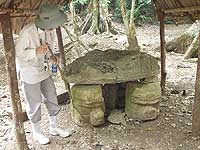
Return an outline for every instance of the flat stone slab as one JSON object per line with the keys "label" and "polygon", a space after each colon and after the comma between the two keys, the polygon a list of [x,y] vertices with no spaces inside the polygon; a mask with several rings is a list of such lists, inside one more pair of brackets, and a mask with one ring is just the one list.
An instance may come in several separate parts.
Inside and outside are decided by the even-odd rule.
{"label": "flat stone slab", "polygon": [[66,79],[67,79],[69,83],[84,84],[94,84],[117,83],[136,80],[151,77],[156,75],[159,73],[159,69],[158,60],[152,56],[145,53],[137,53],[133,51],[128,51],[122,50],[124,51],[110,49],[110,50],[103,51],[99,50],[95,50],[88,53],[84,56],[77,59],[73,62],[67,66],[67,70]]}
{"label": "flat stone slab", "polygon": [[125,117],[124,119],[125,113],[121,113],[123,112],[117,109],[113,109],[115,110],[112,110],[108,117],[108,121],[113,124],[125,124]]}

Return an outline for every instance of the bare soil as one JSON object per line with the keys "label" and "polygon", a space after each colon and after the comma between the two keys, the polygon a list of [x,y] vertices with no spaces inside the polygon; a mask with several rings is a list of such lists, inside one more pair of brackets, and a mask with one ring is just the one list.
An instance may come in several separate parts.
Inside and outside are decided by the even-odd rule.
{"label": "bare soil", "polygon": [[[60,126],[64,128],[72,127],[75,131],[71,137],[67,138],[53,137],[48,134],[48,119],[46,110],[44,109],[41,123],[45,134],[51,139],[51,143],[48,145],[42,146],[32,140],[32,136],[30,122],[25,122],[25,130],[28,143],[31,149],[36,150],[87,150],[195,150],[200,149],[200,138],[195,138],[191,136],[192,114],[192,105],[194,98],[194,89],[197,59],[184,60],[182,54],[177,54],[173,52],[167,54],[167,95],[162,97],[161,102],[160,115],[156,120],[143,122],[133,120],[126,118],[126,124],[116,125],[106,122],[105,125],[97,128],[91,127],[79,127],[74,124],[70,116],[70,112],[69,105],[63,105],[61,111],[58,116]],[[0,71],[0,84],[1,82],[0,91],[0,149],[5,150],[12,150],[16,149],[13,130],[12,129],[12,123],[8,116],[7,110],[11,109],[11,104],[9,96],[9,89],[6,82],[5,65],[1,62]],[[126,44],[126,39],[125,32],[122,25],[118,24],[114,24],[119,32],[119,35],[108,35],[104,34],[100,35],[85,35],[81,38],[83,42],[88,44],[91,49],[122,49]],[[160,55],[159,51],[153,51],[159,44],[159,26],[155,25],[145,25],[137,28],[137,37],[142,50],[158,58],[159,59]],[[188,24],[176,26],[174,25],[166,25],[166,39],[171,40],[186,30],[190,25]],[[55,79],[56,86],[59,94],[64,91],[64,87],[58,75]],[[68,63],[79,56],[73,55],[77,52],[73,50],[66,55]],[[66,44],[69,40],[64,34],[64,40]],[[20,96],[23,102],[23,95]],[[86,52],[82,51],[83,56]]]}

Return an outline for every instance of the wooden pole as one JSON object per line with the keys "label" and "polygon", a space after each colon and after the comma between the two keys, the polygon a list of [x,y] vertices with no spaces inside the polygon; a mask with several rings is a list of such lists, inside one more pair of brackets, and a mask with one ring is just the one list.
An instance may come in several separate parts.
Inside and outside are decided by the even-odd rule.
{"label": "wooden pole", "polygon": [[165,28],[164,21],[165,17],[164,13],[160,12],[159,14],[160,26],[160,37],[161,47],[160,45],[161,49],[161,83],[160,83],[162,95],[166,94],[165,93],[165,89],[166,77],[167,72],[166,74],[166,57],[165,42]]}
{"label": "wooden pole", "polygon": [[28,147],[24,130],[23,122],[20,118],[20,114],[22,113],[22,108],[19,94],[17,76],[16,72],[15,55],[15,48],[13,39],[11,21],[10,14],[3,14],[5,15],[0,15],[0,19],[2,28],[2,31],[4,43],[5,53],[7,66],[8,78],[10,89],[11,98],[12,102],[13,114],[13,118],[15,133],[16,138],[17,146],[19,150],[26,150],[29,148]]}
{"label": "wooden pole", "polygon": [[[195,94],[193,108],[192,124],[192,132],[193,136],[200,136],[200,51],[198,48],[198,57],[197,70],[196,77],[195,90]],[[200,32],[199,34],[199,48],[200,46]]]}
{"label": "wooden pole", "polygon": [[70,86],[68,82],[65,77],[66,73],[66,62],[64,49],[63,44],[63,42],[61,29],[59,26],[57,29],[56,27],[56,32],[58,40],[58,45],[61,58],[61,67],[60,71],[62,80],[64,81],[65,87],[68,92],[69,96],[69,99],[71,99],[71,93]]}
{"label": "wooden pole", "polygon": [[61,63],[62,67],[66,67],[66,63],[64,50],[62,36],[61,29],[59,26],[57,29],[56,27],[56,32],[58,40],[58,44],[59,50],[61,57]]}

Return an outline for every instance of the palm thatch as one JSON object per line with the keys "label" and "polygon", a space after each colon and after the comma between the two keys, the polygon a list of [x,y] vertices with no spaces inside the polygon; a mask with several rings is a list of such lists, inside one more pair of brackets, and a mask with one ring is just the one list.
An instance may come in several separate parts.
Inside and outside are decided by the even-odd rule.
{"label": "palm thatch", "polygon": [[0,0],[0,14],[9,13],[11,13],[10,14],[12,18],[12,22],[13,32],[15,33],[19,33],[23,26],[30,22],[31,22],[34,20],[37,13],[38,9],[41,5],[47,4],[58,5],[63,5],[68,3],[72,0]]}
{"label": "palm thatch", "polygon": [[68,3],[72,0],[0,0],[0,8],[13,8],[24,9],[28,9],[33,10],[38,9],[39,6],[45,4],[52,4],[59,5],[57,4],[61,5],[65,3]]}
{"label": "palm thatch", "polygon": [[157,11],[165,13],[166,17],[168,17],[172,18],[176,21],[190,19],[192,21],[199,20],[200,18],[200,1],[198,0],[153,0],[154,3],[156,7]]}

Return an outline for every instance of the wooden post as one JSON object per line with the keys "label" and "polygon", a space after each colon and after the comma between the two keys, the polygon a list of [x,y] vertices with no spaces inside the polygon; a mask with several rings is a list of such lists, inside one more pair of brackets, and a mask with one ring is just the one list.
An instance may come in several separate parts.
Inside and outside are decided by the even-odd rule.
{"label": "wooden post", "polygon": [[61,63],[62,67],[66,67],[66,63],[64,50],[62,36],[61,29],[59,26],[57,29],[56,27],[56,32],[58,40],[58,44],[59,50],[61,57]]}
{"label": "wooden post", "polygon": [[[196,76],[195,91],[195,95],[193,107],[192,125],[192,132],[193,136],[200,136],[200,51],[198,48],[198,56],[197,71]],[[200,46],[200,32],[199,34],[199,48]]]}
{"label": "wooden post", "polygon": [[162,95],[166,94],[165,93],[165,89],[166,77],[167,72],[166,74],[166,57],[165,42],[165,28],[164,21],[165,17],[164,13],[160,12],[159,14],[160,26],[160,37],[161,47],[160,45],[161,49],[161,83],[160,83]]}
{"label": "wooden post", "polygon": [[65,77],[66,73],[66,62],[64,50],[62,36],[61,28],[59,26],[57,29],[56,27],[56,32],[58,40],[58,44],[59,50],[61,57],[61,67],[60,71],[62,80],[64,81],[65,87],[68,92],[69,96],[69,99],[71,99],[71,93],[70,86],[68,82]]}
{"label": "wooden post", "polygon": [[15,133],[16,138],[17,146],[19,150],[26,150],[29,148],[28,147],[24,130],[23,122],[20,118],[20,114],[22,113],[22,108],[19,94],[17,76],[16,72],[15,55],[15,49],[12,32],[12,28],[11,23],[10,14],[2,14],[0,17],[1,24],[3,36],[5,52],[7,66],[8,78],[10,89],[11,98],[12,102],[13,114],[13,118]]}

